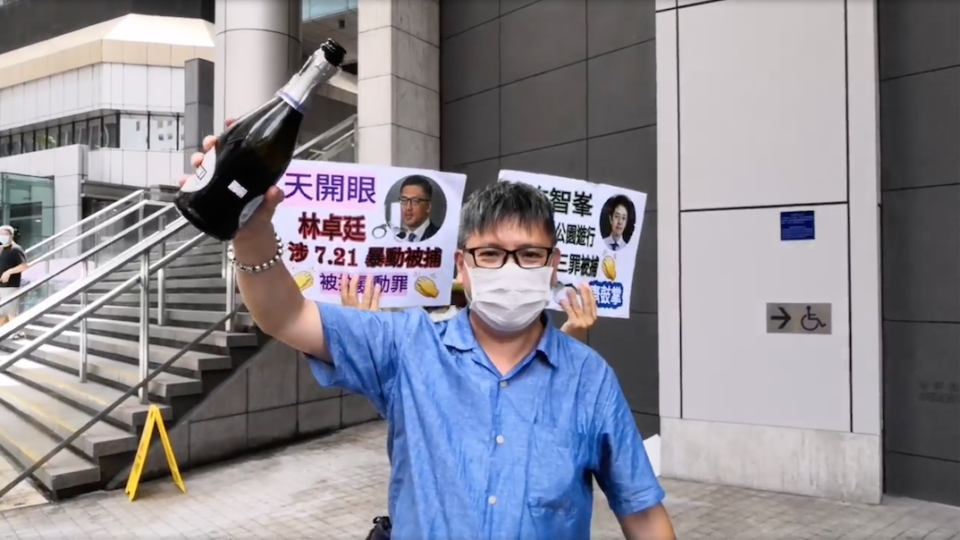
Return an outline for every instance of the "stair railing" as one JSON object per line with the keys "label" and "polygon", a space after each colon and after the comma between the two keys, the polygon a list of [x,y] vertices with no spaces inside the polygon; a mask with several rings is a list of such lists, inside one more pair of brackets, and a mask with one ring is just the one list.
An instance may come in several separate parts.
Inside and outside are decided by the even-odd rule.
{"label": "stair railing", "polygon": [[49,243],[54,242],[68,233],[76,229],[91,223],[96,223],[100,218],[110,214],[110,213],[126,204],[137,200],[141,201],[145,199],[147,193],[146,190],[138,190],[114,202],[93,214],[70,226],[62,230],[25,250],[28,255]]}
{"label": "stair railing", "polygon": [[341,153],[345,149],[356,146],[355,141],[358,133],[357,116],[355,113],[328,130],[299,147],[294,153],[294,158],[317,161],[329,161]]}
{"label": "stair railing", "polygon": [[[143,405],[148,403],[148,384],[221,326],[229,329],[241,306],[236,303],[235,272],[232,265],[225,264],[224,269],[227,277],[226,312],[217,322],[211,325],[155,369],[150,370],[150,280],[152,274],[161,274],[164,268],[202,242],[207,237],[201,232],[164,255],[164,244],[187,227],[187,221],[181,217],[97,269],[93,274],[48,298],[0,330],[0,339],[19,331],[76,295],[84,295],[88,290],[128,264],[139,260],[140,268],[138,272],[89,304],[84,303],[78,311],[34,339],[0,362],[0,373],[49,342],[69,328],[84,321],[92,314],[134,286],[139,286],[140,298],[139,337],[140,341],[139,360],[140,382],[125,391],[120,397],[100,411],[79,429],[64,439],[51,450],[22,471],[12,480],[0,489],[0,499],[37,470],[135,394]],[[150,258],[151,250],[161,247],[159,259],[151,263]],[[161,210],[152,216],[161,219],[165,212]],[[162,308],[161,297],[157,307]],[[134,229],[129,227],[123,234]]]}
{"label": "stair railing", "polygon": [[[111,246],[131,232],[142,231],[144,226],[159,218],[166,212],[173,208],[173,204],[156,202],[149,200],[142,200],[93,228],[72,239],[67,243],[45,253],[36,259],[28,261],[28,267],[33,268],[41,262],[45,263],[45,272],[43,277],[29,283],[25,286],[19,288],[16,293],[0,301],[0,308],[11,302],[17,302],[22,298],[74,267],[80,264],[81,279],[86,277],[88,262],[96,255]],[[53,256],[68,247],[89,237],[122,220],[135,212],[142,216],[136,224],[109,238],[99,243],[78,257],[74,258],[58,269],[51,272],[49,263]],[[160,210],[144,217],[143,212],[148,207],[156,207]],[[0,339],[7,337],[4,330],[0,330]]]}

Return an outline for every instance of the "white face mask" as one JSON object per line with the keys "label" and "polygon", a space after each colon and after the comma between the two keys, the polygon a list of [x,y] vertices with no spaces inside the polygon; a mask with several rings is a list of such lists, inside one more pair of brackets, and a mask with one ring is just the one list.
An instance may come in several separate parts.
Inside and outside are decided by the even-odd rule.
{"label": "white face mask", "polygon": [[0,235],[0,246],[6,246],[10,244],[11,242],[11,237],[6,235]]}
{"label": "white face mask", "polygon": [[476,268],[467,268],[471,289],[469,297],[471,310],[475,311],[481,319],[493,329],[502,332],[515,332],[525,328],[537,319],[546,308],[551,298],[552,265],[541,268],[526,269],[519,267],[514,261],[509,261],[500,269]]}

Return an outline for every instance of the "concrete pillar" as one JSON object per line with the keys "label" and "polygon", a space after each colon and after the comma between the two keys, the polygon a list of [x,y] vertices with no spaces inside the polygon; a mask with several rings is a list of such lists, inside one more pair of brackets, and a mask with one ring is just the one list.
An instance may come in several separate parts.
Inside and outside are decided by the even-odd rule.
{"label": "concrete pillar", "polygon": [[185,62],[185,85],[184,92],[185,100],[184,127],[183,172],[189,174],[195,170],[190,160],[192,154],[201,151],[203,138],[214,132],[214,63],[200,58],[195,58]]}
{"label": "concrete pillar", "polygon": [[358,87],[359,163],[440,169],[439,34],[439,4],[437,0],[358,0]]}
{"label": "concrete pillar", "polygon": [[280,88],[301,65],[300,34],[302,0],[216,0],[216,48],[214,102],[214,130],[218,132],[223,128],[225,119],[237,117],[264,103]]}
{"label": "concrete pillar", "polygon": [[[658,122],[658,274],[660,404],[663,476],[870,503],[879,503],[882,492],[881,375],[878,86],[875,0],[792,2],[658,0],[656,17]],[[767,303],[784,304],[831,304],[830,334],[816,335],[798,326],[786,335],[768,327]],[[783,235],[782,220],[795,212],[813,213],[813,222],[799,241]]]}

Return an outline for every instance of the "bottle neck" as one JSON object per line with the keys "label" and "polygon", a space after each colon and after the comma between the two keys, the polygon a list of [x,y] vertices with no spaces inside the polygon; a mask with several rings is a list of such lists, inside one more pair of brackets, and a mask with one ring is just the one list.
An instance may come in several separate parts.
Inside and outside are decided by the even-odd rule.
{"label": "bottle neck", "polygon": [[302,113],[305,104],[317,86],[326,82],[339,72],[338,67],[326,61],[322,51],[317,51],[299,72],[293,76],[289,82],[278,92],[278,96],[293,108]]}

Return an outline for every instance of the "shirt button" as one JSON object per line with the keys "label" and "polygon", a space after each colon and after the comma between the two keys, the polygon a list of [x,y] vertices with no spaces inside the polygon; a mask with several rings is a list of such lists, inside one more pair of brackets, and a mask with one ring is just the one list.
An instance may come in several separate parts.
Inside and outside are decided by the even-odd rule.
{"label": "shirt button", "polygon": [[500,381],[500,383],[499,383],[501,388],[506,388],[508,384],[507,381]]}
{"label": "shirt button", "polygon": [[496,438],[496,440],[497,444],[501,445],[504,444],[505,440],[505,439],[502,435],[498,435]]}
{"label": "shirt button", "polygon": [[491,496],[489,497],[488,498],[488,504],[491,505],[491,506],[496,504],[497,503],[497,499],[495,496]]}

